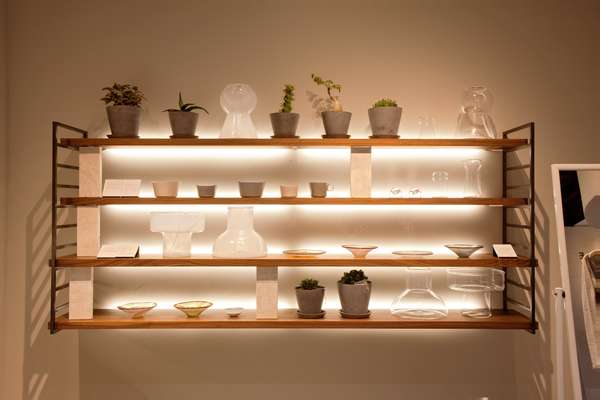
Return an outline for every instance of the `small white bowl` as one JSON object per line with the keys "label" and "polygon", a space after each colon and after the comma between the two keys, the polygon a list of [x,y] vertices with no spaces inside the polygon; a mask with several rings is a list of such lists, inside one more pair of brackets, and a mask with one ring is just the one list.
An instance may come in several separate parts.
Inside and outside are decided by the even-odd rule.
{"label": "small white bowl", "polygon": [[351,252],[354,258],[365,258],[369,252],[373,251],[371,250],[377,249],[378,246],[371,245],[367,246],[357,245],[342,245],[342,247]]}
{"label": "small white bowl", "polygon": [[131,303],[128,303],[118,306],[118,309],[129,314],[131,318],[135,319],[142,318],[144,314],[156,307],[158,303],[152,302],[135,302]]}
{"label": "small white bowl", "polygon": [[229,308],[225,308],[225,312],[230,318],[234,318],[239,317],[242,312],[245,309],[241,307],[231,307]]}
{"label": "small white bowl", "polygon": [[468,258],[475,252],[484,247],[480,245],[462,244],[449,244],[444,246],[453,252],[460,258]]}

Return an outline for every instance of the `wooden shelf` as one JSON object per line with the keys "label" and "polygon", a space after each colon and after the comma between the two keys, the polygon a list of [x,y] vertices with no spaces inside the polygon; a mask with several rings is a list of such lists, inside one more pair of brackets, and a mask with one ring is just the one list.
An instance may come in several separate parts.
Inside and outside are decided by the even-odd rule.
{"label": "wooden shelf", "polygon": [[375,255],[362,259],[357,259],[349,255],[327,255],[311,258],[301,258],[275,254],[263,258],[245,259],[228,259],[216,258],[210,255],[194,255],[189,258],[165,258],[153,256],[144,256],[136,258],[99,259],[95,257],[84,257],[72,255],[57,258],[57,267],[64,268],[87,267],[168,267],[172,266],[207,267],[219,266],[224,267],[253,266],[265,267],[322,266],[327,267],[349,266],[408,267],[478,267],[501,268],[528,268],[532,266],[529,258],[523,257],[512,259],[500,259],[488,254],[474,255],[470,258],[460,258],[446,255],[434,256],[427,256],[420,258],[390,255]]}
{"label": "wooden shelf", "polygon": [[131,139],[127,138],[119,139],[97,138],[64,138],[59,142],[63,145],[76,148],[83,147],[90,147],[151,146],[256,146],[301,147],[473,147],[491,150],[512,149],[527,145],[529,140],[523,139],[369,139],[365,138],[351,139],[323,139],[319,138],[295,139],[193,139],[149,138]]}
{"label": "wooden shelf", "polygon": [[60,204],[64,206],[90,206],[113,205],[475,205],[516,207],[528,205],[527,198],[294,198],[290,199],[286,198],[197,198],[190,197],[166,198],[142,197],[134,198],[116,197],[61,197]]}
{"label": "wooden shelf", "polygon": [[57,317],[57,329],[184,329],[188,328],[201,329],[288,328],[335,329],[517,329],[531,329],[530,320],[526,317],[514,311],[494,311],[494,315],[487,319],[473,319],[463,316],[457,311],[452,311],[447,318],[436,320],[417,320],[397,318],[387,310],[373,310],[369,319],[343,319],[336,310],[328,310],[326,316],[322,319],[301,319],[297,317],[296,310],[291,309],[279,310],[279,318],[271,320],[256,320],[254,310],[245,310],[239,318],[228,318],[223,310],[206,310],[199,318],[186,318],[181,312],[168,310],[160,310],[150,311],[143,319],[131,319],[123,312],[116,310],[95,310],[93,320],[69,320],[67,316]]}

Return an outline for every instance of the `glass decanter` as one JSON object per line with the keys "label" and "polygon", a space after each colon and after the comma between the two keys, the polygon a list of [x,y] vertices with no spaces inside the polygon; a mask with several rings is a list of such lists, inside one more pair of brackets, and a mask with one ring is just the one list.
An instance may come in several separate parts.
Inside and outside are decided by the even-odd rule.
{"label": "glass decanter", "polygon": [[505,274],[502,270],[491,268],[447,268],[448,282],[450,289],[463,293],[462,300],[463,306],[462,315],[472,318],[476,318],[480,319],[492,317],[491,298],[492,291],[500,291],[504,290],[504,282]]}
{"label": "glass decanter", "polygon": [[448,316],[448,309],[445,303],[432,289],[432,274],[430,268],[414,267],[408,267],[407,289],[392,302],[391,309],[392,315],[403,318],[418,319],[439,319]]}
{"label": "glass decanter", "polygon": [[263,238],[254,230],[253,223],[253,207],[229,207],[228,212],[227,229],[216,240],[213,246],[213,256],[221,258],[252,258],[265,257],[267,254],[267,246]]}
{"label": "glass decanter", "polygon": [[465,178],[464,197],[481,197],[482,193],[481,177],[481,173],[482,165],[481,161],[477,159],[473,159],[464,161]]}
{"label": "glass decanter", "polygon": [[494,122],[489,114],[493,104],[493,98],[490,92],[486,87],[480,86],[474,86],[463,92],[461,110],[458,117],[457,128],[457,135],[464,137],[493,138],[497,138],[497,133]]}
{"label": "glass decanter", "polygon": [[220,102],[221,106],[227,115],[221,131],[220,138],[256,138],[257,136],[251,113],[255,109],[257,102],[257,97],[253,89],[247,84],[236,83],[227,85],[222,92],[220,98]]}

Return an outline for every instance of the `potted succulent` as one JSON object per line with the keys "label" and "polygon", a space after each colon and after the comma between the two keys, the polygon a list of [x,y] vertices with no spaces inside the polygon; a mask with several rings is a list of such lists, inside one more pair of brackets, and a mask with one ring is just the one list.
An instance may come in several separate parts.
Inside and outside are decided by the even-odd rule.
{"label": "potted succulent", "polygon": [[396,100],[385,98],[377,101],[373,105],[368,111],[369,120],[372,132],[372,137],[393,138],[398,138],[398,131],[402,110],[397,104]]}
{"label": "potted succulent", "polygon": [[321,318],[325,313],[322,308],[325,290],[324,286],[320,286],[318,281],[313,279],[308,278],[301,281],[299,286],[295,288],[297,301],[299,310],[298,313],[301,318]]}
{"label": "potted succulent", "polygon": [[291,138],[295,138],[300,114],[292,112],[292,105],[294,98],[294,86],[290,84],[286,84],[283,89],[284,95],[280,110],[279,112],[271,113],[270,118],[274,133],[274,137]]}
{"label": "potted succulent", "polygon": [[321,112],[321,114],[326,134],[322,138],[349,138],[348,131],[352,113],[343,110],[338,96],[333,96],[332,91],[336,90],[339,94],[342,88],[340,84],[336,84],[331,80],[325,80],[313,73],[311,76],[313,82],[319,86],[324,86],[327,91],[329,110]]}
{"label": "potted succulent", "polygon": [[338,289],[341,305],[341,315],[345,318],[368,318],[370,314],[369,307],[371,288],[371,283],[362,270],[352,270],[349,272],[345,272],[338,283]]}
{"label": "potted succulent", "polygon": [[144,98],[143,94],[137,86],[129,84],[121,84],[115,83],[110,87],[101,88],[107,92],[101,100],[105,102],[110,128],[112,134],[108,137],[119,138],[138,138],[139,123],[141,112],[140,104]]}
{"label": "potted succulent", "polygon": [[208,114],[208,111],[203,107],[190,103],[183,103],[181,92],[179,92],[178,108],[174,109],[167,109],[162,112],[169,112],[169,119],[173,135],[170,137],[175,138],[191,138],[196,137],[195,133],[198,119],[198,114],[193,110],[201,110]]}

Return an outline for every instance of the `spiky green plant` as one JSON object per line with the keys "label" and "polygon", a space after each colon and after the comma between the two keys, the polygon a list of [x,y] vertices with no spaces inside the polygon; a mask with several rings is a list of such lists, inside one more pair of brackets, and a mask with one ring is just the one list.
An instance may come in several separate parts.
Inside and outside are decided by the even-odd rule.
{"label": "spiky green plant", "polygon": [[137,86],[129,84],[122,84],[114,83],[113,86],[101,88],[108,92],[101,99],[105,104],[114,106],[123,105],[139,107],[144,97],[142,93]]}
{"label": "spiky green plant", "polygon": [[339,101],[339,96],[335,96],[331,93],[334,90],[341,94],[342,86],[333,82],[332,80],[325,80],[313,73],[311,75],[313,82],[319,86],[324,86],[327,91],[327,95],[331,103],[333,111],[343,111],[342,107]]}
{"label": "spiky green plant", "polygon": [[204,108],[200,106],[198,106],[193,103],[185,103],[183,102],[181,92],[179,92],[178,107],[180,108],[174,109],[175,108],[163,110],[163,112],[174,111],[193,112],[191,111],[197,110],[201,110],[208,114],[210,113]]}
{"label": "spiky green plant", "polygon": [[292,104],[294,100],[294,93],[295,87],[291,84],[285,84],[283,91],[284,95],[283,100],[281,106],[280,112],[284,113],[288,113],[292,111]]}
{"label": "spiky green plant", "polygon": [[319,284],[318,280],[312,279],[313,278],[308,278],[301,281],[299,286],[296,287],[299,288],[306,290],[311,290],[316,289],[320,287]]}
{"label": "spiky green plant", "polygon": [[373,108],[382,107],[397,107],[398,105],[396,101],[392,99],[386,98],[384,98],[377,101],[373,104]]}
{"label": "spiky green plant", "polygon": [[346,284],[354,284],[369,280],[367,279],[369,278],[365,275],[363,270],[352,270],[348,272],[345,272],[340,280],[341,283]]}

